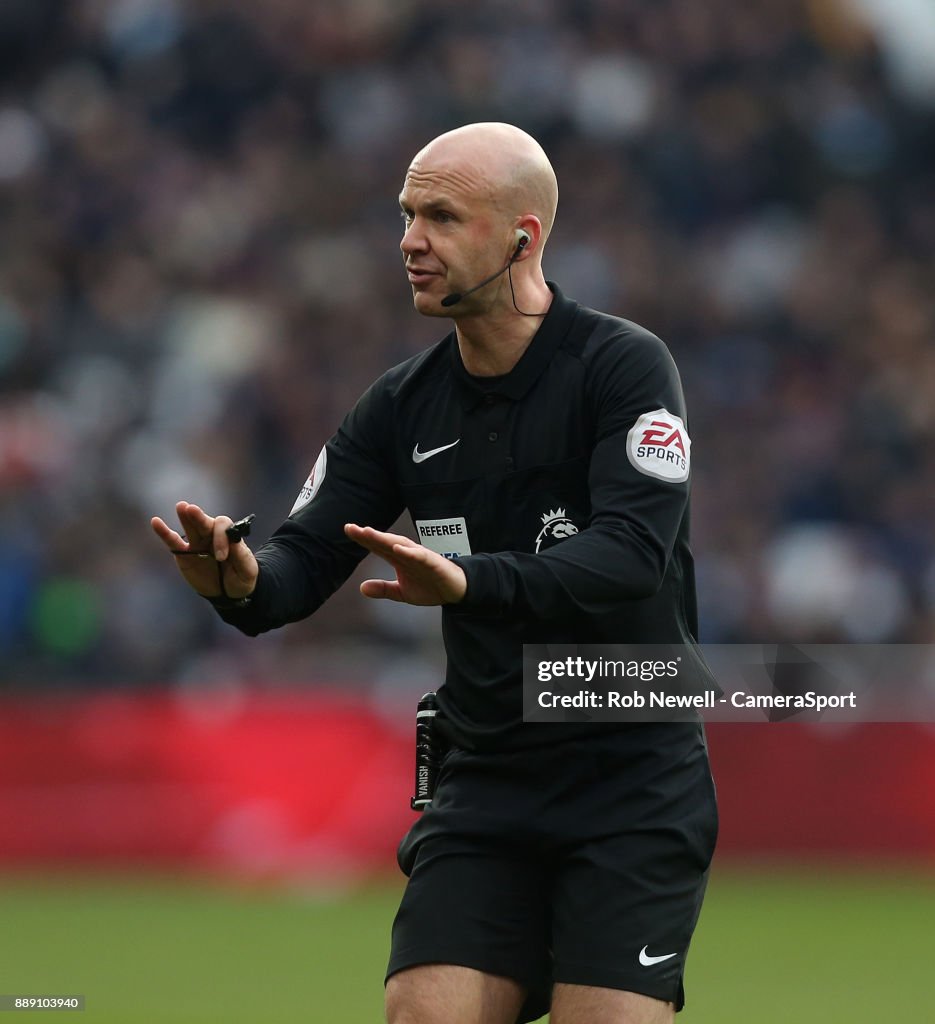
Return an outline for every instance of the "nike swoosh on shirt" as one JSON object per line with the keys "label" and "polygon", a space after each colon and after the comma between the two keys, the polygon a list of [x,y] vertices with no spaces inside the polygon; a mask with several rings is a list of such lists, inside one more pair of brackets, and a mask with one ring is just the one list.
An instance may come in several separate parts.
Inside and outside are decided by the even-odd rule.
{"label": "nike swoosh on shirt", "polygon": [[453,442],[425,452],[420,452],[418,442],[413,448],[412,458],[415,463],[420,463],[439,453],[455,446],[460,442],[460,438]]}
{"label": "nike swoosh on shirt", "polygon": [[670,959],[678,955],[677,952],[656,956],[650,956],[647,952],[648,946],[644,946],[639,954],[639,961],[642,966],[650,966]]}

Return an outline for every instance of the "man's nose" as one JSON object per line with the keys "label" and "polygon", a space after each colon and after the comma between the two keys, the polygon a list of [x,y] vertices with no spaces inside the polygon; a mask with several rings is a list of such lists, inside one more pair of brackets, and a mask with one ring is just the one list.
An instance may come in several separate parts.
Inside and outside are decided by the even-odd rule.
{"label": "man's nose", "polygon": [[425,252],[428,248],[427,239],[421,227],[414,219],[406,229],[400,243],[400,248],[403,254],[407,256],[419,252]]}

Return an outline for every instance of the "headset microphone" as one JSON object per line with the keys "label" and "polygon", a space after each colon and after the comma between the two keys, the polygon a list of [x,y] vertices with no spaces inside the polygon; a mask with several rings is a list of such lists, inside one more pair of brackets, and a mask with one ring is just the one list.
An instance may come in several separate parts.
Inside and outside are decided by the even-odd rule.
{"label": "headset microphone", "polygon": [[467,291],[459,293],[452,293],[444,297],[441,301],[441,305],[446,308],[450,307],[462,301],[464,298],[490,283],[502,274],[508,271],[531,240],[530,236],[524,229],[517,229],[515,234],[516,242],[516,249],[505,266]]}

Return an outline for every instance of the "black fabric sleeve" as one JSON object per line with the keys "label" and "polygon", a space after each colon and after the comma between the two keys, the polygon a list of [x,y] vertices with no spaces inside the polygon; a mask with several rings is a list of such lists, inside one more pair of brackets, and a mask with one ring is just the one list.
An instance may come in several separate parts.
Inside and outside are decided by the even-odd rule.
{"label": "black fabric sleeve", "polygon": [[393,472],[392,426],[392,402],[381,378],[367,391],[324,447],[324,466],[320,455],[316,466],[317,476],[306,485],[314,494],[306,504],[297,507],[256,554],[259,565],[259,580],[246,608],[217,609],[222,618],[250,636],[310,616],[349,576],[367,552],[361,546],[347,539],[342,529],[348,521],[385,530],[394,523],[404,506]]}
{"label": "black fabric sleeve", "polygon": [[642,414],[663,409],[685,421],[684,400],[677,370],[667,348],[658,338],[635,326],[633,330],[604,342],[588,367],[585,395],[595,417],[595,437],[589,470],[591,515],[586,529],[539,554],[520,552],[483,553],[455,559],[467,576],[467,593],[457,609],[491,615],[516,614],[548,619],[573,613],[595,614],[610,610],[623,601],[651,597],[661,586],[688,501],[689,480],[674,482],[653,477],[635,466],[627,456],[628,433]]}

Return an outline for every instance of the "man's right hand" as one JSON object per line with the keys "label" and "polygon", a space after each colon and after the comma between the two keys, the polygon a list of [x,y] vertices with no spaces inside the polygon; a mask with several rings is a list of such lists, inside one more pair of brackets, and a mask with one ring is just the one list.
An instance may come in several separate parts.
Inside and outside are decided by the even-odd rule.
{"label": "man's right hand", "polygon": [[198,506],[181,500],[175,507],[185,537],[173,530],[159,517],[154,517],[151,522],[154,532],[176,557],[176,563],[183,577],[198,594],[211,598],[223,596],[219,578],[219,568],[223,575],[223,585],[227,597],[236,600],[250,595],[254,590],[258,574],[258,564],[253,553],[244,541],[230,543],[225,532],[234,522],[227,516],[210,517]]}

